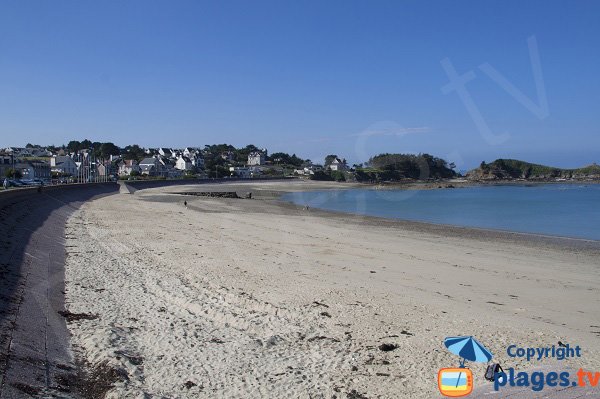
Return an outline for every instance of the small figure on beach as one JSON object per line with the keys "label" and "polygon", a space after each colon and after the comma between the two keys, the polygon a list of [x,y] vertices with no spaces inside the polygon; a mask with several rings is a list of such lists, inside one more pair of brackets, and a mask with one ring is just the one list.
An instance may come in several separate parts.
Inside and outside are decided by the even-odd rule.
{"label": "small figure on beach", "polygon": [[308,211],[309,210],[309,206],[307,205],[305,205],[304,208],[305,211]]}
{"label": "small figure on beach", "polygon": [[184,201],[184,205],[186,209],[187,207],[187,201]]}

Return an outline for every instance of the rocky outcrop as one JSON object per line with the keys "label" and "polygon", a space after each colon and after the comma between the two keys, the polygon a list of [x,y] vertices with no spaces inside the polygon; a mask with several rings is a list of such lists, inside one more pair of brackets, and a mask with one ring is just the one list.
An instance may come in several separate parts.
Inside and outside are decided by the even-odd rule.
{"label": "rocky outcrop", "polygon": [[600,165],[594,164],[576,169],[564,169],[509,159],[498,159],[489,164],[482,162],[479,168],[473,169],[466,174],[467,179],[475,181],[509,180],[518,179],[549,181],[556,181],[557,179],[594,180],[600,180]]}

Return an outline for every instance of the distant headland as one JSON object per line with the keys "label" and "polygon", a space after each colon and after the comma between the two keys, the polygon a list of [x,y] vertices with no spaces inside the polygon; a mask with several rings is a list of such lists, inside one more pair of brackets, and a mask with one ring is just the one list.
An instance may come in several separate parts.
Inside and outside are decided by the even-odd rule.
{"label": "distant headland", "polygon": [[509,159],[498,159],[488,164],[489,163],[482,162],[479,167],[470,171],[466,175],[467,179],[477,181],[510,180],[552,181],[579,180],[600,180],[600,166],[595,163],[580,168],[572,169],[567,169],[535,164],[519,160]]}

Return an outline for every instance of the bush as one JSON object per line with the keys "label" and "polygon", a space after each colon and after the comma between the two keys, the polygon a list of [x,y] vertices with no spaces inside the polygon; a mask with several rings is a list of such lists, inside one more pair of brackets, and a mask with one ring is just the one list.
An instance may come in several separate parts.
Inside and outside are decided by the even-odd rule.
{"label": "bush", "polygon": [[332,179],[338,182],[341,182],[346,181],[346,178],[344,173],[340,171],[331,171],[330,173]]}
{"label": "bush", "polygon": [[310,177],[311,180],[326,181],[332,181],[333,179],[330,174],[327,173],[323,171],[317,171],[312,175]]}
{"label": "bush", "polygon": [[19,179],[22,178],[22,174],[21,171],[17,170],[10,168],[12,169],[7,169],[5,172],[5,177],[10,178],[15,178]]}

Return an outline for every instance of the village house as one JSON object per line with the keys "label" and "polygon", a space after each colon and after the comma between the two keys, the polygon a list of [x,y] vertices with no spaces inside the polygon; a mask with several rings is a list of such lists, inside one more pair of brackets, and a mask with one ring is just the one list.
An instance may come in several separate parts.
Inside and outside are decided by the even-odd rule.
{"label": "village house", "polygon": [[50,179],[51,175],[50,165],[44,161],[26,161],[22,162],[15,163],[15,170],[19,171],[22,175],[22,179],[26,180],[41,179],[45,180]]}
{"label": "village house", "polygon": [[348,168],[346,164],[346,160],[340,160],[339,158],[335,158],[328,166],[328,168],[332,171],[346,171]]}
{"label": "village house", "polygon": [[31,152],[28,148],[16,147],[7,147],[4,151],[8,154],[12,155],[16,158],[26,157],[30,157],[32,156]]}
{"label": "village house", "polygon": [[294,173],[298,175],[303,175],[308,176],[313,175],[318,171],[322,171],[324,168],[320,165],[318,165],[310,163],[306,163],[301,166],[303,167],[294,170]]}
{"label": "village house", "polygon": [[102,163],[98,163],[96,167],[96,175],[100,180],[101,181],[107,181],[109,177],[111,174],[111,169],[110,164],[106,165]]}
{"label": "village house", "polygon": [[182,178],[183,176],[183,171],[173,168],[168,168],[163,172],[163,176],[168,177],[166,178],[173,179]]}
{"label": "village house", "polygon": [[261,172],[260,168],[256,167],[231,167],[229,168],[232,177],[246,178],[250,178],[257,177],[261,174]]}
{"label": "village house", "polygon": [[53,155],[52,152],[44,148],[34,148],[30,150],[32,156],[34,157],[43,158],[50,157]]}
{"label": "village house", "polygon": [[191,158],[196,155],[199,154],[201,154],[202,150],[201,148],[195,147],[186,147],[183,151],[183,155],[189,158]]}
{"label": "village house", "polygon": [[233,162],[235,157],[235,156],[234,152],[230,151],[226,151],[226,152],[221,153],[221,158],[226,161],[229,162]]}
{"label": "village house", "polygon": [[52,172],[58,173],[62,175],[71,176],[77,175],[78,167],[75,161],[71,157],[67,156],[53,156],[50,160],[50,167]]}
{"label": "village house", "polygon": [[204,169],[204,160],[203,151],[201,148],[193,147],[186,147],[182,153],[183,156],[189,158],[192,164],[192,167],[195,167],[197,169]]}
{"label": "village house", "polygon": [[264,165],[266,161],[266,151],[264,150],[262,151],[254,151],[249,153],[248,158],[247,164],[250,166],[259,165],[257,166]]}
{"label": "village house", "polygon": [[125,160],[118,163],[118,172],[119,176],[130,176],[132,172],[140,173],[140,168],[136,160]]}
{"label": "village house", "polygon": [[169,158],[173,157],[173,151],[172,149],[164,148],[159,148],[158,152],[159,154],[160,155],[164,157]]}
{"label": "village house", "polygon": [[192,170],[194,166],[191,160],[186,156],[180,155],[175,163],[175,169],[186,171]]}
{"label": "village house", "polygon": [[198,169],[204,169],[205,163],[203,156],[199,153],[200,154],[195,154],[197,155],[191,158],[190,158],[194,167],[195,167]]}
{"label": "village house", "polygon": [[141,174],[151,176],[160,176],[164,175],[164,166],[162,162],[156,157],[149,157],[143,159],[139,164]]}

